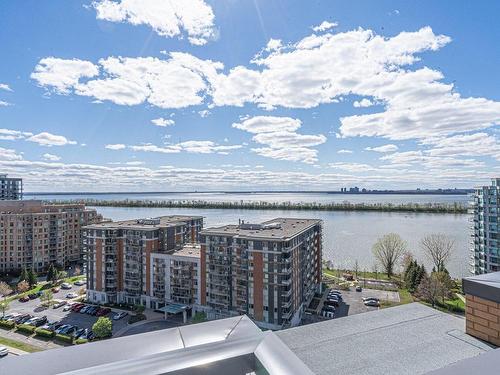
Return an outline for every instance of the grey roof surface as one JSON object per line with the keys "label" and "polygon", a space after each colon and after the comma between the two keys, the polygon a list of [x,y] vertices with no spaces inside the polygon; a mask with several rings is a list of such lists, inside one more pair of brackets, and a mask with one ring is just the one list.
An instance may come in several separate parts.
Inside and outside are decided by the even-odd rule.
{"label": "grey roof surface", "polygon": [[359,314],[315,324],[302,326],[277,332],[277,336],[316,374],[354,374],[358,375],[379,374],[423,374],[466,358],[470,358],[491,349],[488,345],[464,333],[465,325],[464,319],[443,313],[418,303],[414,303],[371,312]]}
{"label": "grey roof surface", "polygon": [[498,375],[500,372],[500,349],[496,349],[481,354],[478,356],[460,361],[435,371],[430,372],[428,375],[468,375],[472,374],[483,375]]}
{"label": "grey roof surface", "polygon": [[317,219],[287,218],[276,218],[259,224],[251,224],[247,223],[240,225],[228,225],[203,229],[199,234],[206,235],[225,235],[236,236],[241,238],[284,239],[290,238],[317,224],[321,223],[321,220]]}
{"label": "grey roof surface", "polygon": [[145,224],[139,223],[137,219],[126,220],[113,222],[114,221],[108,221],[89,225],[84,228],[101,229],[105,228],[108,229],[128,229],[149,230],[179,225],[191,220],[203,219],[203,216],[175,215],[170,215],[168,216],[163,216],[153,219],[160,219],[160,224]]}
{"label": "grey roof surface", "polygon": [[476,296],[499,303],[500,303],[500,272],[494,272],[480,275],[463,278],[463,289],[466,294],[470,294]]}

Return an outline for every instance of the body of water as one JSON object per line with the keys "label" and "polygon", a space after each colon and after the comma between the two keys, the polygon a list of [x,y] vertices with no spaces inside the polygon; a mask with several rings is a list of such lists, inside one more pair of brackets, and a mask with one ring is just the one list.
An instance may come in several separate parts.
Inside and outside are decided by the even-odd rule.
{"label": "body of water", "polygon": [[314,218],[323,220],[324,259],[332,261],[335,267],[344,268],[353,268],[357,260],[360,269],[373,270],[375,262],[371,249],[378,237],[391,232],[397,233],[408,242],[408,249],[417,260],[424,262],[429,271],[433,267],[425,257],[419,246],[420,240],[426,235],[432,233],[443,233],[449,236],[455,241],[454,254],[448,266],[450,273],[453,277],[468,276],[469,242],[468,215],[416,213],[370,212],[349,212],[299,211],[216,209],[154,208],[95,207],[103,216],[115,220],[121,220],[179,214],[186,215],[200,215],[205,217],[205,227],[237,223],[239,218],[249,222],[259,222],[279,217]]}

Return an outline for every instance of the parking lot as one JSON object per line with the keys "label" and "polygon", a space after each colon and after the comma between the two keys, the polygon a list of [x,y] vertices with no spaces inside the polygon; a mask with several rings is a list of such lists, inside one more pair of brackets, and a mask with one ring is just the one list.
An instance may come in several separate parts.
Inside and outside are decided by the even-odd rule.
{"label": "parking lot", "polygon": [[342,291],[343,303],[337,308],[336,317],[340,317],[362,313],[377,310],[378,307],[365,306],[363,302],[362,298],[371,297],[377,298],[381,301],[399,302],[399,292],[386,291],[373,289],[363,289],[360,293],[353,290],[346,291]]}
{"label": "parking lot", "polygon": [[[10,307],[7,313],[28,313],[34,316],[39,317],[46,316],[50,322],[54,322],[58,321],[64,324],[68,324],[76,326],[80,328],[87,328],[91,329],[93,324],[97,321],[98,317],[82,313],[67,311],[63,311],[63,306],[56,309],[50,307],[48,308],[41,305],[41,299],[37,298],[26,302],[22,302],[15,300],[10,303]],[[72,301],[64,297],[70,292],[76,292],[82,287],[73,285],[71,289],[61,289],[58,293],[53,293],[55,301],[56,300]],[[113,333],[114,333],[127,325],[127,318],[126,317],[117,321],[113,320]],[[107,315],[110,319],[113,315],[113,312]]]}

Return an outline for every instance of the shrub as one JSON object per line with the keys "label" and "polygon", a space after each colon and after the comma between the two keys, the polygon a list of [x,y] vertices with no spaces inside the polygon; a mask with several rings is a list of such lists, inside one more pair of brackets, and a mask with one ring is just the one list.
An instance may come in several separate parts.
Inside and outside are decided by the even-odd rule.
{"label": "shrub", "polygon": [[132,315],[129,317],[128,324],[132,324],[143,320],[146,320],[146,316],[143,314],[135,314],[137,315]]}
{"label": "shrub", "polygon": [[17,325],[17,330],[21,332],[29,333],[30,334],[34,333],[36,327],[32,326],[33,325],[23,324],[19,324],[21,325]]}
{"label": "shrub", "polygon": [[41,328],[37,328],[36,330],[35,328],[35,332],[37,336],[48,338],[53,338],[55,334],[55,332],[51,331]]}
{"label": "shrub", "polygon": [[55,337],[55,339],[65,343],[72,344],[73,342],[73,338],[74,337],[63,334],[56,334]]}
{"label": "shrub", "polygon": [[3,328],[7,329],[11,329],[15,327],[15,322],[13,321],[8,321],[0,320],[0,327]]}
{"label": "shrub", "polygon": [[102,338],[111,337],[112,335],[112,321],[107,317],[99,317],[92,327],[92,330],[97,338]]}
{"label": "shrub", "polygon": [[76,345],[77,343],[77,345],[86,343],[89,341],[86,339],[80,338],[76,340],[75,343]]}

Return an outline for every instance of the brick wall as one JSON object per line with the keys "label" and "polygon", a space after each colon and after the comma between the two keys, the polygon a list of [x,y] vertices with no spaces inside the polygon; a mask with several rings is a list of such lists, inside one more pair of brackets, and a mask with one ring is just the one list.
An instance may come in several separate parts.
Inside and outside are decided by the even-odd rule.
{"label": "brick wall", "polygon": [[498,346],[500,346],[500,304],[468,294],[466,296],[466,333],[473,336]]}

